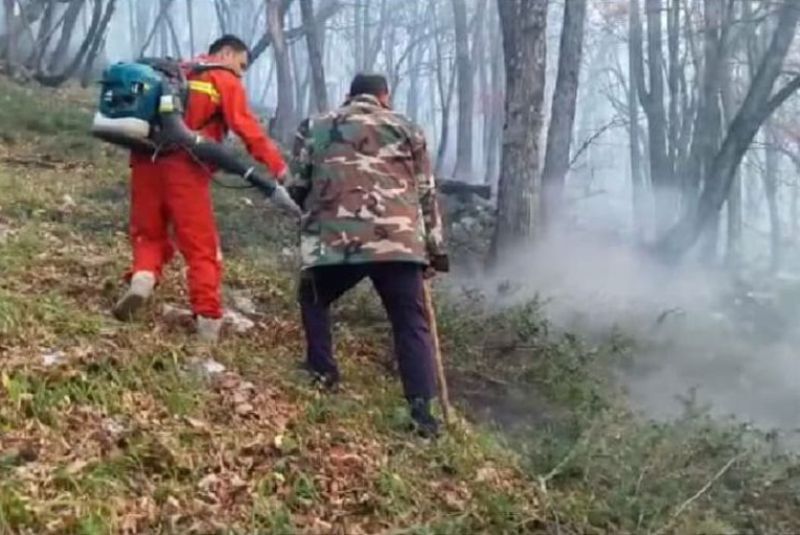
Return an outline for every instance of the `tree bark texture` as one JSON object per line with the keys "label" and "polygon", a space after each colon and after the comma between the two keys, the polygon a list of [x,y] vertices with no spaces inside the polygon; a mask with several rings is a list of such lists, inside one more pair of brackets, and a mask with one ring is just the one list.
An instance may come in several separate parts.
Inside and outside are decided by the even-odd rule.
{"label": "tree bark texture", "polygon": [[470,54],[469,41],[469,31],[467,21],[467,9],[465,0],[451,0],[454,16],[457,77],[458,93],[458,115],[456,145],[456,162],[454,176],[456,180],[470,180],[472,173],[472,159],[474,95],[474,83],[473,62]]}
{"label": "tree bark texture", "polygon": [[276,68],[278,88],[278,102],[273,130],[275,138],[286,144],[290,143],[293,132],[292,122],[295,116],[294,87],[291,62],[283,28],[284,20],[278,0],[267,0],[267,29],[273,49]]}
{"label": "tree bark texture", "polygon": [[529,239],[533,232],[536,186],[539,175],[540,136],[543,125],[543,111],[546,69],[546,29],[548,4],[546,0],[498,0],[506,72],[505,125],[503,133],[501,167],[499,181],[496,223],[490,250],[490,264],[495,264],[515,246]]}
{"label": "tree bark texture", "polygon": [[574,124],[582,55],[584,26],[587,4],[587,0],[572,0],[565,3],[559,53],[558,72],[553,96],[547,140],[544,166],[542,174],[541,217],[545,232],[557,226],[562,218],[565,182],[570,162],[570,150]]}
{"label": "tree bark texture", "polygon": [[300,0],[303,28],[304,26],[309,61],[311,72],[314,99],[315,111],[319,112],[323,112],[329,109],[321,43],[319,32],[319,28],[314,17],[313,0]]}

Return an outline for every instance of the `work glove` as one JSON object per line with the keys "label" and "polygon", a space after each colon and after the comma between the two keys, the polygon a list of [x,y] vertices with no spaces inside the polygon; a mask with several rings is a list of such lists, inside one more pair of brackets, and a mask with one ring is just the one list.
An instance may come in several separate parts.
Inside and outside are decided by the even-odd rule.
{"label": "work glove", "polygon": [[424,271],[424,279],[431,279],[435,277],[437,273],[444,273],[449,272],[450,268],[448,254],[441,254],[429,255],[429,262]]}
{"label": "work glove", "polygon": [[429,260],[429,266],[437,272],[446,273],[450,271],[450,267],[449,258],[447,254],[441,253],[440,254],[432,255]]}

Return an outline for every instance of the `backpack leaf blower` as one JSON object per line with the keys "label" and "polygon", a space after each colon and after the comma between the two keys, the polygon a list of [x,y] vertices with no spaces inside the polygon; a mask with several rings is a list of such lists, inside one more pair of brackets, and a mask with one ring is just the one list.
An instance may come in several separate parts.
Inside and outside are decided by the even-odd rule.
{"label": "backpack leaf blower", "polygon": [[121,62],[107,68],[102,75],[99,109],[95,115],[91,130],[92,136],[116,145],[154,155],[177,148],[186,150],[197,159],[232,174],[240,176],[262,192],[277,205],[299,216],[301,212],[284,187],[263,174],[254,163],[238,155],[229,147],[206,138],[186,125],[183,115],[188,97],[188,84],[185,72],[198,73],[212,69],[225,69],[226,67],[214,64],[182,64],[172,59],[144,58],[132,63]]}

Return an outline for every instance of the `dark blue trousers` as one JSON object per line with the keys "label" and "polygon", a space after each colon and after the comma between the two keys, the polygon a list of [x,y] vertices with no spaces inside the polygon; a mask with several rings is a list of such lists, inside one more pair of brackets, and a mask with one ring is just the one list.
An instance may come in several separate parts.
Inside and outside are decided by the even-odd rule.
{"label": "dark blue trousers", "polygon": [[419,398],[430,399],[436,397],[436,383],[433,342],[425,310],[424,293],[423,266],[408,262],[374,262],[376,263],[315,267],[304,272],[300,282],[299,295],[307,346],[307,365],[314,373],[338,375],[338,368],[334,357],[331,330],[330,305],[346,292],[365,278],[370,278],[384,306],[392,327],[395,351],[405,395],[409,399]]}

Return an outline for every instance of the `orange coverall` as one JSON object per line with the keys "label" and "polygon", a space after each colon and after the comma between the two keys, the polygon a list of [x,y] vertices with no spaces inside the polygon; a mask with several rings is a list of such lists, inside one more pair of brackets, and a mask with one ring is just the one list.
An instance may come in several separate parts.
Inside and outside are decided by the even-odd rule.
{"label": "orange coverall", "polygon": [[[150,271],[160,278],[163,266],[173,257],[174,247],[168,230],[171,225],[177,247],[188,265],[188,283],[191,306],[194,314],[214,319],[222,317],[221,291],[222,263],[210,185],[212,170],[194,159],[186,152],[181,150],[158,157],[154,162],[151,156],[133,153],[131,159],[132,178],[131,188],[130,236],[133,252],[132,272]],[[214,69],[189,77],[190,89],[185,118],[188,128],[200,131],[205,137],[221,141],[229,128],[241,138],[254,159],[265,165],[274,176],[280,177],[286,169],[286,164],[279,150],[267,136],[250,110],[243,85],[237,76],[225,69]]]}

